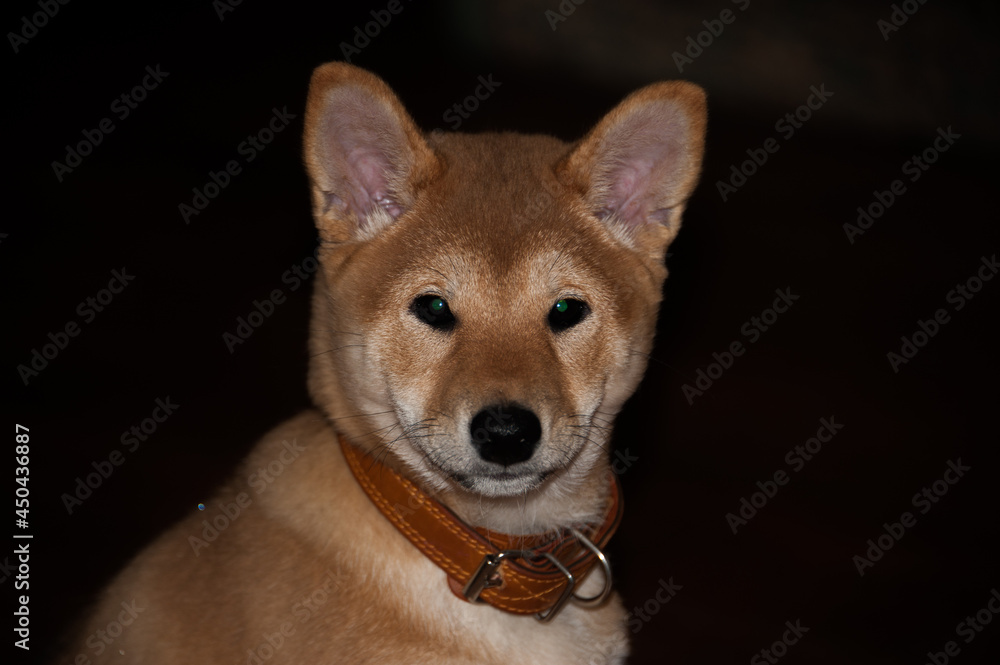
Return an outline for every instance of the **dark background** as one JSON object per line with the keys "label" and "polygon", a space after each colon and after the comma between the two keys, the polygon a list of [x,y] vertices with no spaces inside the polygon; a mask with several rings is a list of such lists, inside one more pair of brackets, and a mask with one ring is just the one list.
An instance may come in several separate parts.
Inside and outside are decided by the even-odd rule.
{"label": "dark background", "polygon": [[[552,29],[545,13],[560,2],[403,2],[404,9],[351,60],[387,79],[424,129],[449,128],[442,114],[489,75],[502,84],[461,126],[462,131],[513,129],[575,139],[630,90],[659,79],[686,78],[707,88],[711,111],[704,174],[672,252],[658,339],[646,380],[619,419],[613,447],[638,459],[623,474],[627,515],[610,551],[627,607],[651,606],[661,579],[683,587],[634,635],[634,663],[747,663],[798,619],[809,631],[781,661],[803,663],[924,663],[950,640],[958,641],[960,664],[997,662],[1000,617],[965,644],[955,624],[982,609],[1000,582],[997,560],[997,280],[988,283],[958,312],[946,296],[997,252],[997,10],[991,2],[925,3],[886,41],[877,24],[892,14],[890,3],[753,1],[744,12],[732,3],[585,2]],[[0,240],[3,285],[4,420],[31,428],[31,646],[16,662],[39,661],[84,604],[140,547],[211,494],[263,432],[309,404],[304,386],[309,287],[292,292],[280,276],[311,253],[315,243],[300,152],[303,104],[312,67],[344,56],[340,47],[387,2],[277,3],[246,0],[220,19],[211,2],[67,4],[15,53],[7,40],[5,89],[6,197]],[[725,519],[766,480],[831,416],[844,428],[734,535]],[[735,340],[749,341],[740,328],[771,305],[780,287],[800,299],[691,405],[681,390]],[[221,337],[276,287],[289,298],[232,354]],[[177,210],[231,159],[240,159],[244,170],[187,226]],[[862,578],[852,562],[906,510],[918,521]],[[116,128],[60,183],[51,166],[106,116]],[[842,227],[899,178],[907,189],[853,245]],[[60,498],[116,449],[125,460],[70,516]],[[781,148],[724,202],[716,185],[771,136]],[[896,373],[886,357],[942,307],[951,319]],[[81,331],[26,386],[16,370],[72,320]],[[275,106],[298,117],[250,164],[236,147],[267,124]],[[125,120],[115,117],[110,104],[157,65],[170,74]],[[924,516],[910,501],[958,458],[971,469]],[[133,453],[118,439],[166,397],[180,407]],[[912,184],[901,167],[948,126],[961,137]],[[680,73],[672,57],[728,7],[737,17]],[[75,310],[123,268],[136,279],[88,324]],[[788,140],[774,126],[822,84],[834,95]],[[1,27],[11,33],[40,8],[22,0],[5,4]],[[13,598],[12,539],[0,554],[4,594]]]}

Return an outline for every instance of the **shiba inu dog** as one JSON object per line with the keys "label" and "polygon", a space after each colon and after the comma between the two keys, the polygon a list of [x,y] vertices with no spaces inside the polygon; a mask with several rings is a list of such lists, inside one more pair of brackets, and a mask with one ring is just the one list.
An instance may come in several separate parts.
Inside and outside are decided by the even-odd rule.
{"label": "shiba inu dog", "polygon": [[[622,505],[606,449],[613,419],[644,373],[666,272],[664,257],[701,170],[707,104],[701,88],[686,82],[658,82],[628,96],[577,143],[512,133],[470,135],[420,132],[388,85],[372,74],[341,62],[320,66],[312,76],[305,121],[305,155],[320,246],[310,341],[309,388],[316,407],[270,432],[217,497],[143,551],[103,593],[85,630],[61,663],[276,663],[537,664],[622,663],[628,654],[625,614],[601,549],[615,529]],[[251,482],[265,472],[274,482]]]}

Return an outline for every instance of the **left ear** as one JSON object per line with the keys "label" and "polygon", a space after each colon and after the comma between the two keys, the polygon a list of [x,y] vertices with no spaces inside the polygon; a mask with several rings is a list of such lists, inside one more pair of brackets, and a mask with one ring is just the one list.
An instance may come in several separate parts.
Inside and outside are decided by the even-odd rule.
{"label": "left ear", "polygon": [[557,166],[556,172],[562,182],[580,194],[590,212],[603,221],[627,244],[661,257],[678,232],[685,203],[696,185],[702,162],[707,111],[706,96],[699,86],[683,81],[654,83],[631,94],[601,120]]}

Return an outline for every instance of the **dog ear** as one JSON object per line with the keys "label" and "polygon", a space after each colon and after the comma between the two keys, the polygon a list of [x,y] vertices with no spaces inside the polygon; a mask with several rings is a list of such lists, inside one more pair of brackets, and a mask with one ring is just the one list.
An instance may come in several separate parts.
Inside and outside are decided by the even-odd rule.
{"label": "dog ear", "polygon": [[590,212],[609,225],[616,235],[629,245],[661,257],[678,232],[685,203],[695,187],[701,167],[707,111],[705,92],[699,87],[683,80],[652,84],[631,94],[601,120],[572,150],[556,168],[560,180],[581,196]]}
{"label": "dog ear", "polygon": [[392,223],[412,206],[421,185],[434,175],[438,164],[437,159],[398,99],[385,82],[371,73],[345,63],[333,62],[318,67],[312,75],[305,116],[305,160],[312,187],[314,217],[320,230],[329,240],[338,241],[368,238]]}

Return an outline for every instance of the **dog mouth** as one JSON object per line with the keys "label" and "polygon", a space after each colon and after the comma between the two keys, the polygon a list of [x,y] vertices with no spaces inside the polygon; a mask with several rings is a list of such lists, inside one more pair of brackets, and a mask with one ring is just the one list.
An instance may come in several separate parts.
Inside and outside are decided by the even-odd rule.
{"label": "dog mouth", "polygon": [[499,497],[519,495],[537,488],[555,473],[557,469],[546,469],[540,470],[527,464],[519,464],[514,467],[504,467],[496,469],[484,468],[483,464],[473,464],[471,469],[459,469],[443,460],[435,459],[435,455],[426,455],[425,459],[439,476],[472,493],[490,497]]}
{"label": "dog mouth", "polygon": [[482,410],[467,424],[463,423],[456,429],[471,431],[468,438],[448,428],[437,430],[418,429],[418,436],[407,436],[410,463],[424,473],[426,480],[442,489],[450,485],[452,489],[490,498],[500,498],[524,495],[537,490],[570,466],[573,460],[572,449],[558,439],[558,432],[550,432],[545,437],[539,419],[527,408],[514,405],[505,405]]}
{"label": "dog mouth", "polygon": [[493,489],[493,493],[509,494],[531,490],[541,485],[548,477],[552,475],[553,471],[529,471],[515,472],[506,470],[501,472],[491,472],[474,474],[453,472],[447,474],[451,479],[466,490],[482,493],[485,486]]}

